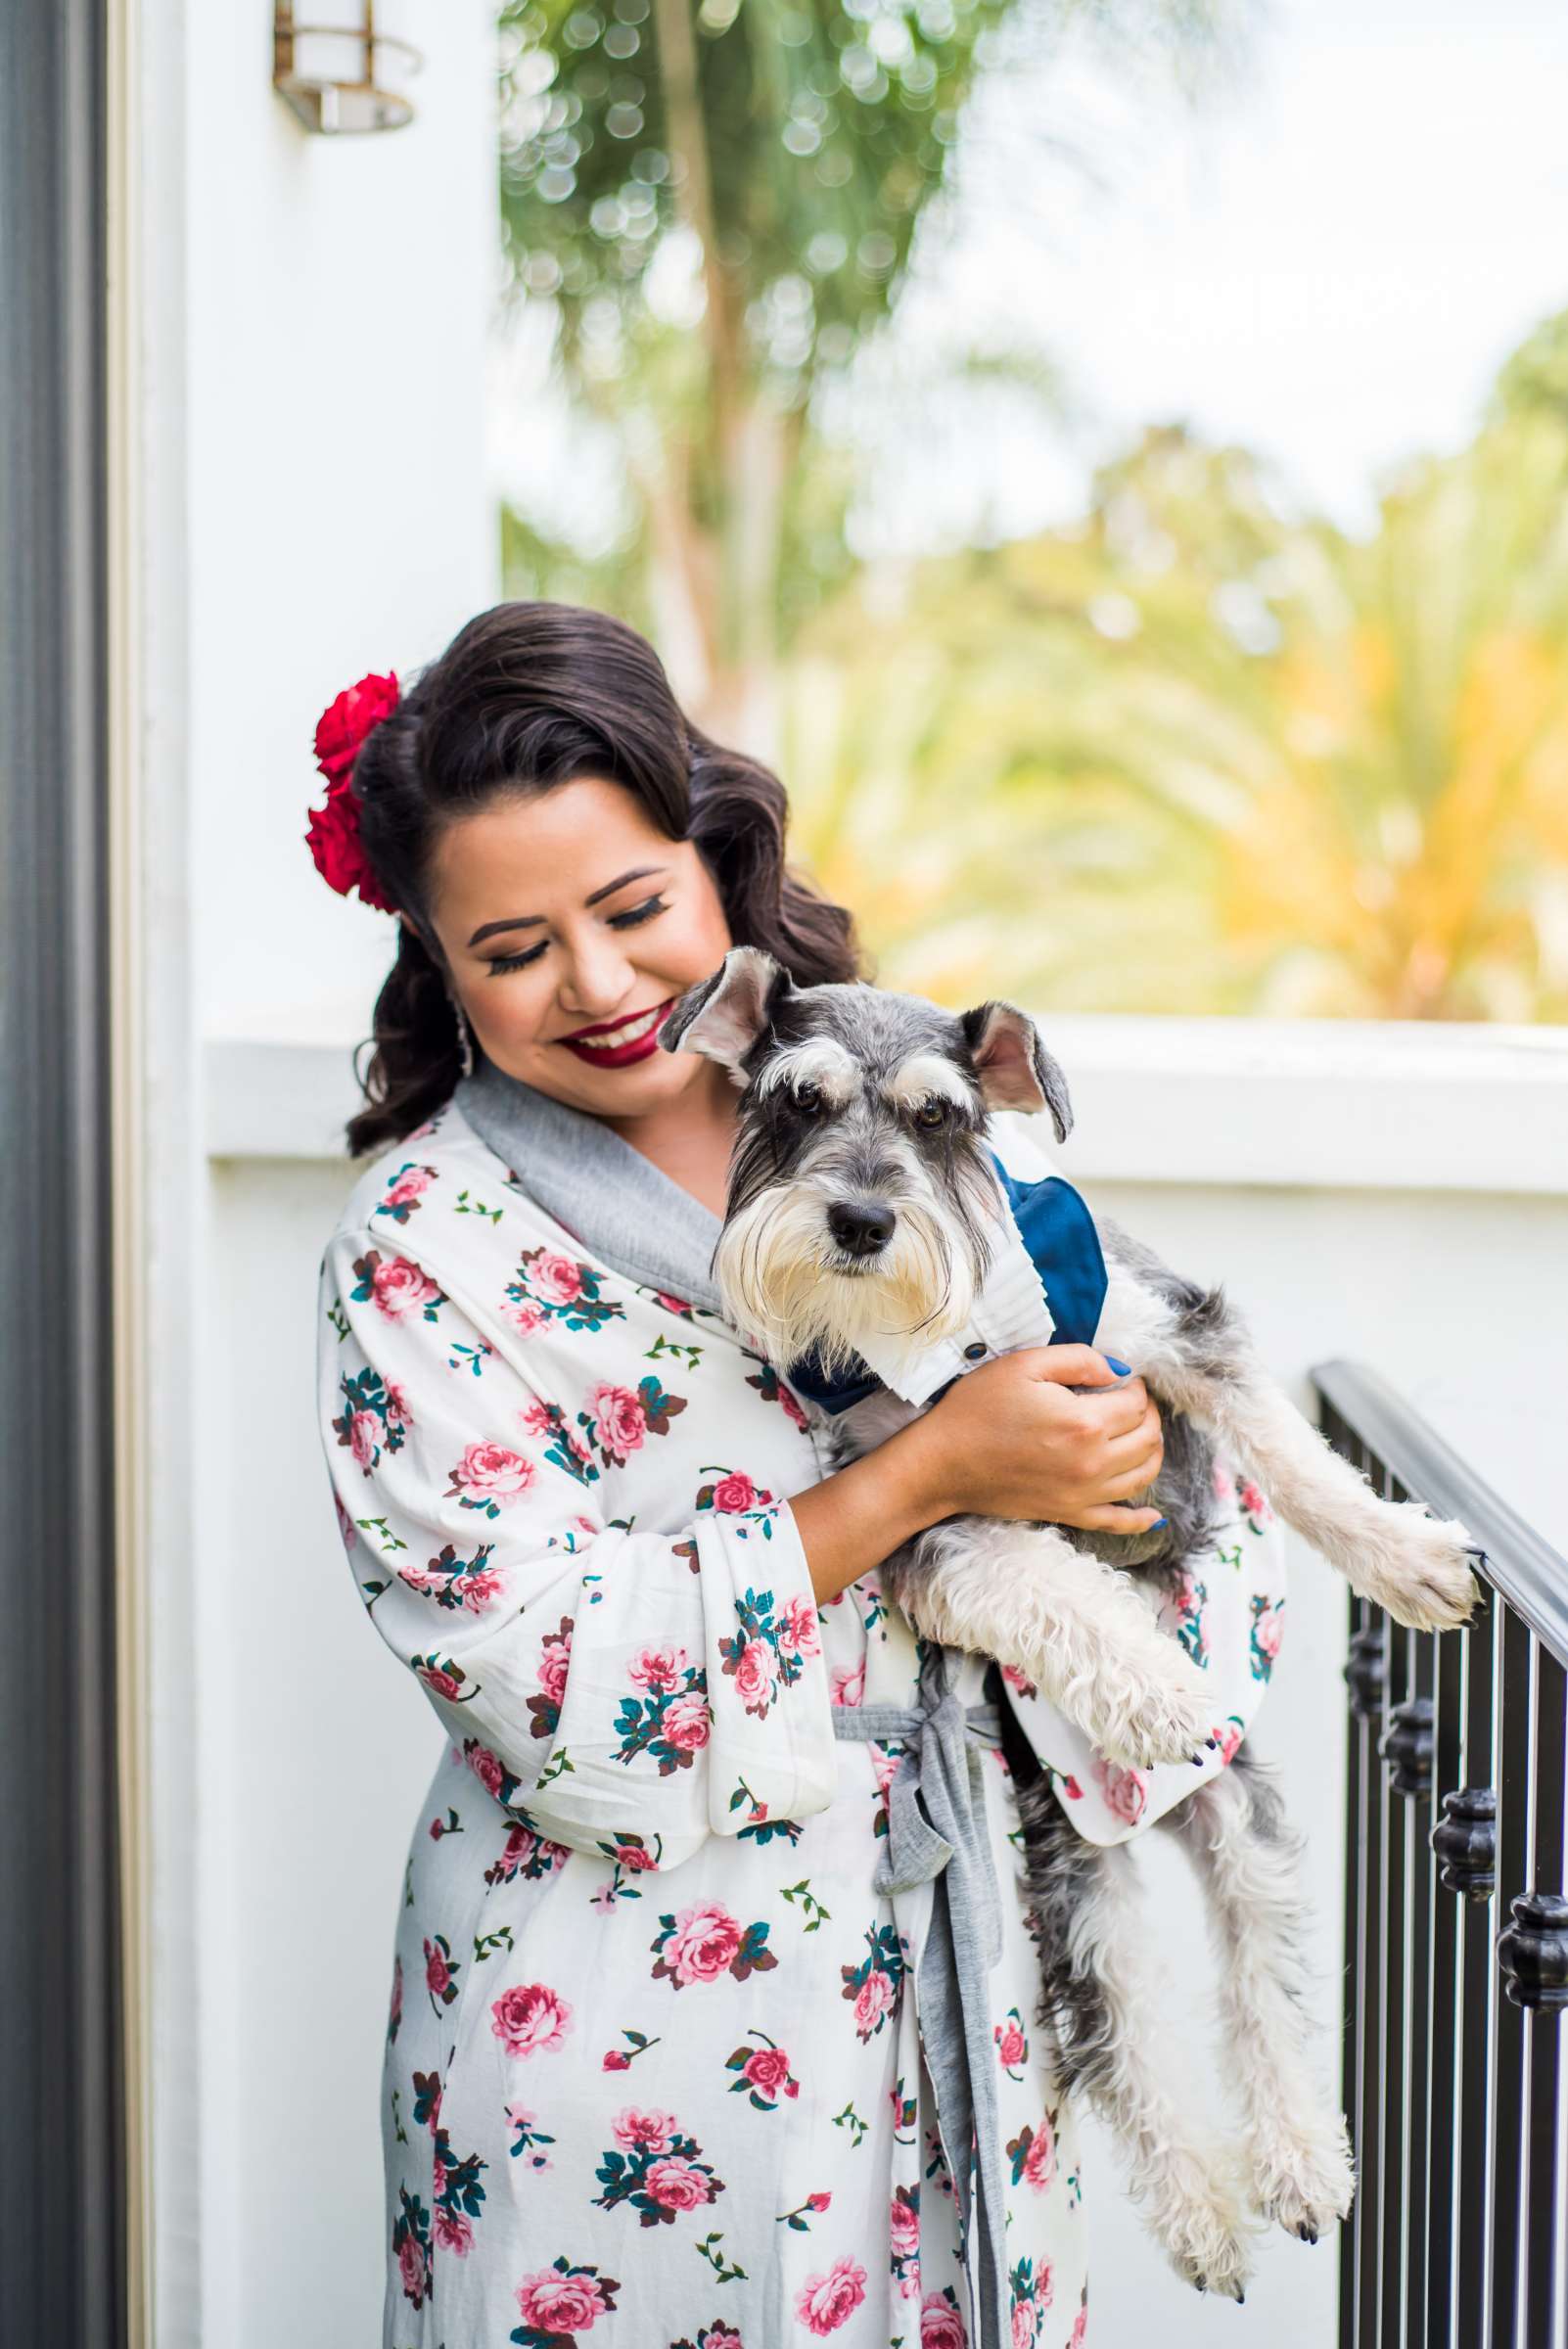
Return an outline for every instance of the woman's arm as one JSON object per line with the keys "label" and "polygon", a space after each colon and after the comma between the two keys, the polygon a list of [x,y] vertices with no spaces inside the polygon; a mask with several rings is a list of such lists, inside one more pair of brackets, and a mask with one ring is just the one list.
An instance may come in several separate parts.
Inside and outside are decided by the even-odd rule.
{"label": "woman's arm", "polygon": [[[789,1499],[817,1600],[824,1603],[925,1528],[952,1515],[971,1512],[1030,1523],[1056,1523],[1090,1530],[1143,1531],[1160,1520],[1157,1507],[1125,1505],[1153,1483],[1164,1456],[1158,1415],[1140,1377],[1126,1377],[1089,1347],[1068,1345],[1019,1350],[962,1376],[928,1413],[851,1465]],[[1076,1394],[1084,1385],[1104,1392]]]}

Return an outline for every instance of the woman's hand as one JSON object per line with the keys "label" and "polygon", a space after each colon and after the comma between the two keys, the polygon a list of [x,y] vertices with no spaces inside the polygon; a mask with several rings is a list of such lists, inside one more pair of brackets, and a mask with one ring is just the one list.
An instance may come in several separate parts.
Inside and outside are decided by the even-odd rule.
{"label": "woman's hand", "polygon": [[1128,1506],[1131,1496],[1148,1491],[1164,1460],[1159,1416],[1140,1376],[1120,1377],[1102,1355],[1084,1345],[1023,1348],[962,1375],[926,1415],[898,1439],[923,1487],[931,1523],[950,1514],[975,1513],[1017,1521],[1056,1523],[1084,1530],[1138,1533],[1157,1523],[1163,1512],[1156,1506]]}

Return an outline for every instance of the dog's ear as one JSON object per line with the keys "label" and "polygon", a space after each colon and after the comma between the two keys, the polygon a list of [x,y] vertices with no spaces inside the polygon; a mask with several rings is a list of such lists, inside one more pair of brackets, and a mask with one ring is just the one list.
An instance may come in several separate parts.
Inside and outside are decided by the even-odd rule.
{"label": "dog's ear", "polygon": [[668,1051],[697,1051],[726,1067],[737,1084],[746,1085],[743,1063],[782,997],[791,990],[790,975],[764,950],[750,946],[732,947],[719,969],[681,997],[660,1030],[660,1042]]}
{"label": "dog's ear", "polygon": [[1073,1120],[1066,1079],[1059,1065],[1044,1048],[1033,1020],[1011,1003],[993,999],[959,1015],[986,1109],[1050,1113],[1058,1142],[1067,1140]]}

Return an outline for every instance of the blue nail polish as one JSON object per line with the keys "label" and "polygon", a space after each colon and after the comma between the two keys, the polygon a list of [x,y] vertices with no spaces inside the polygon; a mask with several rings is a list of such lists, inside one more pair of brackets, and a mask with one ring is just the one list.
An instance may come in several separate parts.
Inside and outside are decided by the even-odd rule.
{"label": "blue nail polish", "polygon": [[1167,1517],[1162,1517],[1157,1520],[1146,1530],[1153,1531],[1165,1527],[1169,1522]]}
{"label": "blue nail polish", "polygon": [[1114,1358],[1107,1355],[1105,1359],[1110,1366],[1118,1375],[1126,1376],[1130,1374],[1130,1366]]}

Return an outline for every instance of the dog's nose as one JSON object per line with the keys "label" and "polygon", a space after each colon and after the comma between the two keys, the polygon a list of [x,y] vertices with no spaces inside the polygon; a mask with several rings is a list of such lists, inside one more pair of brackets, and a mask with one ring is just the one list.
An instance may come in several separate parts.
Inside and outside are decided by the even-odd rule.
{"label": "dog's nose", "polygon": [[871,1256],[881,1251],[891,1238],[896,1224],[895,1211],[887,1206],[866,1206],[841,1202],[829,1207],[827,1220],[834,1238],[848,1253],[857,1257]]}

